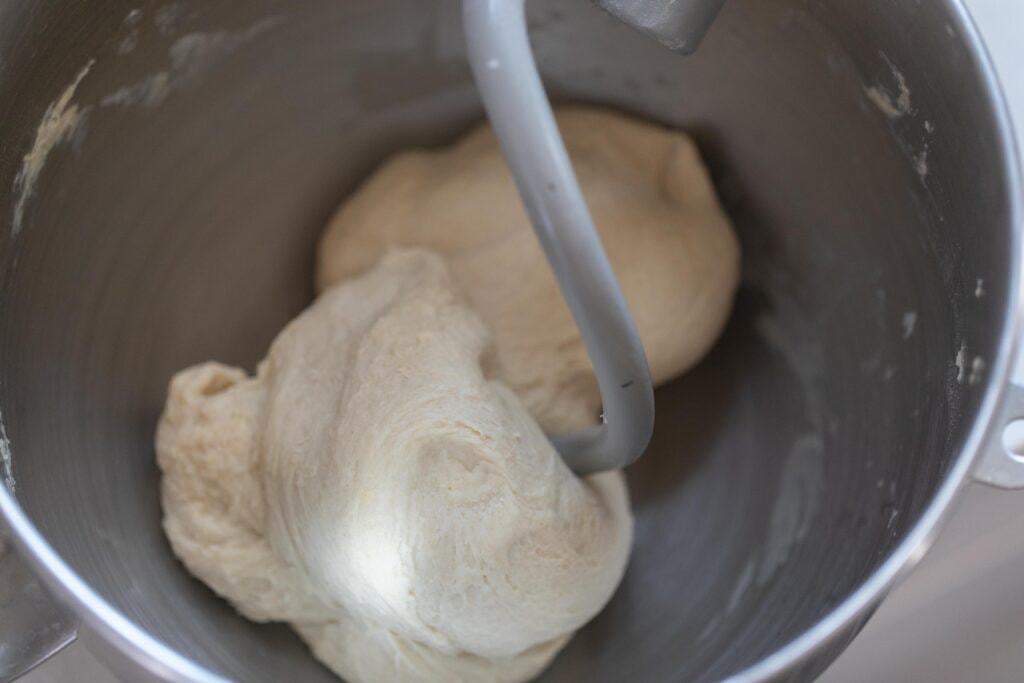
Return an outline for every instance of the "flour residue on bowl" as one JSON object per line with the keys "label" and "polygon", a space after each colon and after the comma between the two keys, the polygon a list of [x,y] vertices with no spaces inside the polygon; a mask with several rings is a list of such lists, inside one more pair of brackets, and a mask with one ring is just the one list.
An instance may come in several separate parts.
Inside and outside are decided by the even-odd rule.
{"label": "flour residue on bowl", "polygon": [[[757,316],[754,322],[754,328],[760,340],[770,349],[780,355],[799,387],[808,428],[797,434],[785,454],[774,504],[768,521],[767,536],[758,565],[754,583],[759,586],[766,584],[787,561],[806,536],[820,508],[823,491],[825,434],[836,426],[836,417],[829,412],[828,402],[821,393],[821,380],[825,366],[825,351],[815,333],[817,322],[810,318],[799,302],[784,293],[782,274],[769,270],[750,274],[749,281],[761,291],[769,294],[770,311]],[[881,300],[885,301],[885,294],[881,291]]]}
{"label": "flour residue on bowl", "polygon": [[253,24],[245,29],[236,31],[197,32],[184,35],[171,46],[169,53],[172,65],[171,72],[182,78],[191,78],[216,58],[229,53],[282,22],[279,17],[269,17]]}
{"label": "flour residue on bowl", "polygon": [[757,569],[755,560],[751,560],[746,563],[737,580],[731,592],[726,608],[726,613],[731,613],[740,605],[748,589],[752,583]]}
{"label": "flour residue on bowl", "polygon": [[141,81],[129,86],[125,86],[102,98],[100,106],[124,105],[141,104],[147,107],[154,107],[165,100],[170,90],[170,75],[166,72],[159,72],[145,78]]}
{"label": "flour residue on bowl", "polygon": [[139,35],[139,24],[143,16],[142,10],[137,8],[130,11],[125,18],[122,23],[126,33],[118,45],[117,52],[121,55],[125,55],[129,54],[134,50],[138,43]]}
{"label": "flour residue on bowl", "polygon": [[776,495],[767,526],[765,543],[759,558],[754,583],[760,587],[771,580],[786,563],[809,531],[822,503],[824,472],[825,436],[837,424],[821,391],[821,382],[825,365],[825,353],[815,332],[816,322],[808,317],[797,301],[783,294],[778,273],[768,272],[752,275],[760,290],[771,293],[771,311],[755,318],[754,326],[759,338],[772,350],[782,357],[799,386],[807,424],[806,429],[796,434],[785,453]]}
{"label": "flour residue on bowl", "polygon": [[882,58],[886,61],[895,80],[897,91],[894,95],[884,86],[877,84],[865,88],[865,92],[871,102],[890,119],[897,119],[911,112],[911,92],[906,79],[902,72],[893,64],[885,54],[881,53]]}
{"label": "flour residue on bowl", "polygon": [[159,8],[156,12],[154,23],[158,31],[163,35],[173,35],[177,30],[178,24],[185,12],[185,7],[183,3],[179,2],[173,2]]}
{"label": "flour residue on bowl", "polygon": [[[163,102],[175,86],[193,78],[218,57],[228,53],[281,22],[279,17],[270,17],[239,31],[198,32],[185,35],[174,42],[169,51],[170,69],[152,74],[138,82],[119,89],[100,99],[100,106],[141,104],[147,107],[153,107]],[[24,156],[21,169],[16,174],[13,185],[15,200],[12,219],[12,236],[17,236],[23,228],[25,213],[30,201],[36,193],[38,181],[50,154],[59,145],[73,139],[81,128],[90,108],[74,102],[76,91],[97,61],[93,58],[81,69],[73,80],[46,110],[37,128],[31,150]],[[123,55],[134,49],[131,38],[141,18],[141,11],[131,10],[124,21],[129,30],[128,43],[119,44],[118,52]]]}
{"label": "flour residue on bowl", "polygon": [[903,315],[902,320],[903,338],[908,339],[913,335],[915,330],[918,316],[916,310],[908,310]]}
{"label": "flour residue on bowl", "polygon": [[787,562],[794,548],[807,534],[820,506],[823,489],[824,441],[818,433],[810,432],[799,436],[791,447],[782,469],[782,475],[768,528],[768,536],[757,576],[757,585],[762,585],[772,578],[778,569]]}
{"label": "flour residue on bowl", "polygon": [[965,380],[967,376],[967,348],[965,344],[961,344],[954,361],[954,365],[957,371],[956,380],[957,382],[962,384]]}
{"label": "flour residue on bowl", "polygon": [[982,380],[984,375],[985,365],[985,361],[981,356],[977,356],[972,360],[968,377],[968,384],[971,386],[977,386]]}
{"label": "flour residue on bowl", "polygon": [[927,143],[919,154],[915,155],[913,162],[915,170],[920,178],[924,180],[927,176],[929,172],[928,158],[929,150]]}
{"label": "flour residue on bowl", "polygon": [[803,323],[798,320],[799,313],[790,309],[796,306],[784,306],[781,302],[775,301],[777,313],[758,316],[754,323],[755,328],[761,340],[771,349],[782,356],[788,366],[799,380],[810,410],[817,412],[817,392],[813,389],[821,374],[823,366],[822,350],[811,336],[804,334]]}
{"label": "flour residue on bowl", "polygon": [[49,105],[37,129],[31,150],[24,156],[22,166],[15,177],[13,189],[16,196],[12,222],[12,236],[17,236],[22,229],[25,209],[30,199],[34,196],[38,179],[52,150],[62,143],[72,139],[84,120],[89,107],[80,108],[78,104],[72,102],[77,89],[91,69],[96,60],[90,60],[82,69],[56,100]]}
{"label": "flour residue on bowl", "polygon": [[2,413],[0,413],[0,476],[12,495],[15,493],[16,484],[13,473],[13,464],[9,438],[7,436],[5,424]]}
{"label": "flour residue on bowl", "polygon": [[[133,84],[123,86],[101,99],[101,106],[119,106],[140,105],[150,108],[160,105],[175,88],[196,78],[219,57],[226,55],[252,40],[282,21],[277,17],[269,17],[239,31],[193,32],[180,37],[170,47],[168,53],[170,64],[168,69],[154,73]],[[165,21],[160,24],[163,33],[170,24]]]}

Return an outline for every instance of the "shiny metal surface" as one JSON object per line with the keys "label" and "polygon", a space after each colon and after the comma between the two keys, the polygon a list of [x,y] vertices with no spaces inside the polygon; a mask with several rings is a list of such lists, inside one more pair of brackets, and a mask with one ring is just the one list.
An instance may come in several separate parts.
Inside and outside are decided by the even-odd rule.
{"label": "shiny metal surface", "polygon": [[713,23],[725,0],[675,0],[668,2],[661,0],[595,0],[598,5],[630,26],[648,35],[666,47],[681,54],[693,54]]}
{"label": "shiny metal surface", "polygon": [[[650,450],[629,472],[637,519],[636,549],[625,582],[605,612],[573,641],[543,680],[757,680],[813,677],[841,650],[900,572],[919,559],[990,432],[1007,375],[1019,278],[1019,179],[994,81],[959,3],[735,0],[726,4],[697,56],[682,60],[589,5],[551,1],[531,3],[533,45],[548,86],[557,96],[622,108],[694,131],[745,246],[745,279],[733,323],[707,362],[657,394],[659,418]],[[151,436],[171,372],[209,357],[253,367],[278,329],[311,298],[312,242],[335,206],[366,172],[395,148],[447,142],[481,115],[462,45],[458,2],[358,0],[74,4],[50,1],[0,4],[0,187],[0,215],[7,226],[21,200],[24,218],[17,236],[0,229],[0,399],[24,513],[2,494],[0,505],[47,584],[79,610],[99,645],[164,679],[331,680],[286,628],[249,624],[182,570],[161,535]],[[78,124],[49,149],[29,195],[16,180],[45,120]],[[955,364],[960,351],[983,364],[973,383]],[[91,60],[95,60],[66,103],[45,116]]]}

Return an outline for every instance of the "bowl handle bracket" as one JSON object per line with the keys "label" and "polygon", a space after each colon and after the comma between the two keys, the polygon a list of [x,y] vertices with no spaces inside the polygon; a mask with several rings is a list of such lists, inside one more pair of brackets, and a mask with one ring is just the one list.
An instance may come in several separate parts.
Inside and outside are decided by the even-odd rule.
{"label": "bowl handle bracket", "polygon": [[1024,386],[1009,383],[1002,404],[996,413],[988,439],[982,449],[973,473],[974,478],[981,483],[1002,489],[1024,489]]}

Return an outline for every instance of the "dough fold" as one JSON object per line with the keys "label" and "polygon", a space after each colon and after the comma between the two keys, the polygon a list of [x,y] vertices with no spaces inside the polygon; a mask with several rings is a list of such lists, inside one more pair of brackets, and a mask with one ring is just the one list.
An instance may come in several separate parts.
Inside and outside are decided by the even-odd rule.
{"label": "dough fold", "polygon": [[462,299],[442,259],[424,251],[395,251],[368,273],[330,289],[279,334],[254,379],[237,369],[209,362],[176,375],[157,436],[167,536],[188,569],[255,621],[290,621],[322,661],[348,681],[522,681],[537,675],[576,630],[603,608],[620,580],[628,557],[632,526],[626,489],[618,471],[579,479],[568,469],[510,388],[485,376],[480,363],[491,342],[486,327]]}

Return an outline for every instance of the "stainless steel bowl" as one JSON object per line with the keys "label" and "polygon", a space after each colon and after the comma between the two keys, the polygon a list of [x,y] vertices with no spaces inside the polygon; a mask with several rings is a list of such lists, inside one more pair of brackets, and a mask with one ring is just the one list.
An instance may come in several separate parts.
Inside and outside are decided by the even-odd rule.
{"label": "stainless steel bowl", "polygon": [[[585,1],[533,0],[532,36],[549,88],[558,99],[603,103],[694,132],[745,244],[745,278],[735,316],[721,343],[701,367],[658,392],[658,427],[649,453],[628,472],[637,516],[636,549],[625,581],[608,608],[573,640],[543,681],[807,680],[820,672],[855,634],[896,579],[920,558],[963,483],[972,476],[1003,486],[1024,486],[1024,466],[1000,445],[1003,424],[1024,414],[1023,392],[1007,383],[1016,338],[1022,207],[1012,136],[992,71],[964,9],[958,1],[730,0],[696,56],[683,59],[619,24]],[[0,486],[0,508],[24,560],[80,623],[83,636],[130,680],[331,680],[287,627],[251,625],[182,569],[162,536],[152,433],[173,371],[208,357],[252,367],[281,326],[311,300],[313,241],[334,208],[365,174],[395,149],[449,142],[482,115],[465,57],[456,0],[230,0],[126,1],[10,0],[0,5],[0,379],[0,409],[13,463],[17,502]],[[74,627],[35,632],[26,620],[17,632],[60,643]],[[27,603],[15,595],[0,619]]]}

